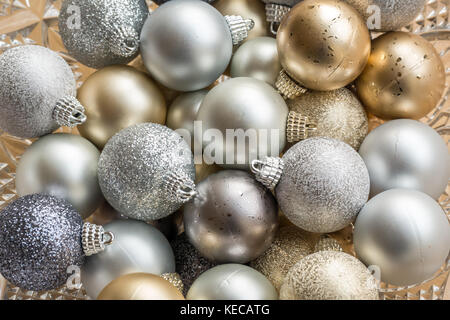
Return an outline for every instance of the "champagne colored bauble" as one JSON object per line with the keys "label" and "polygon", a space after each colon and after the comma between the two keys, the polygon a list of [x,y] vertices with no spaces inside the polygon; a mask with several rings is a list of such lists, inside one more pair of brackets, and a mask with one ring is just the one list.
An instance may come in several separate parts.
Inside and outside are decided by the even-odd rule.
{"label": "champagne colored bauble", "polygon": [[100,153],[96,147],[87,140],[77,135],[61,133],[45,136],[34,142],[21,157],[16,173],[16,185],[17,193],[21,196],[38,193],[49,194],[69,201],[84,219],[91,215],[100,205],[104,199],[98,183],[97,166]]}
{"label": "champagne colored bauble", "polygon": [[[253,159],[264,155],[278,156],[284,148],[286,143],[286,126],[288,115],[288,109],[286,103],[273,87],[263,81],[251,78],[242,77],[229,79],[215,87],[205,96],[198,113],[197,120],[202,122],[203,132],[210,129],[219,130],[224,139],[217,139],[213,136],[204,135],[202,143],[205,152],[204,156],[208,157],[209,153],[205,151],[214,146],[214,159],[207,159],[227,168],[241,169],[246,170]],[[227,129],[242,129],[243,133],[248,130],[255,135],[254,139],[249,138],[240,143],[240,139],[226,140]]]}
{"label": "champagne colored bauble", "polygon": [[428,0],[343,0],[351,5],[363,16],[365,21],[367,21],[372,31],[395,31],[407,25],[418,16],[423,9],[427,1]]}
{"label": "champagne colored bauble", "polygon": [[212,261],[220,263],[247,263],[262,254],[271,244],[275,236],[278,224],[277,206],[274,198],[271,193],[253,178],[249,173],[235,170],[225,170],[212,175],[198,184],[197,189],[198,194],[196,198],[184,206],[184,228],[189,241],[197,248],[202,255]]}
{"label": "champagne colored bauble", "polygon": [[320,236],[314,247],[314,252],[327,251],[338,251],[342,253],[343,249],[339,242],[328,235],[325,234]]}
{"label": "champagne colored bauble", "polygon": [[445,190],[450,176],[450,156],[445,142],[437,132],[428,126],[416,120],[400,119],[388,122],[378,127],[368,135],[361,146],[359,153],[365,162],[369,172],[371,182],[371,197],[384,191],[395,188],[412,189],[424,192],[437,200]]}
{"label": "champagne colored bauble", "polygon": [[419,119],[429,113],[437,104],[441,98],[445,87],[445,74],[443,62],[431,43],[418,35],[402,32],[389,32],[374,40],[369,62],[361,75],[356,82],[357,92],[362,102],[369,112],[380,118],[387,119],[406,118]]}
{"label": "champagne colored bauble", "polygon": [[345,88],[331,91],[309,91],[295,99],[287,100],[288,107],[292,110],[297,112],[307,117],[316,123],[317,129],[311,132],[308,136],[315,137],[322,136],[337,139],[345,142],[357,150],[368,133],[368,120],[366,112],[364,108],[355,95],[349,90]]}
{"label": "champagne colored bauble", "polygon": [[158,275],[175,272],[175,266],[174,255],[168,240],[164,237],[162,233],[155,228],[143,222],[131,220],[117,220],[105,225],[105,229],[113,233],[115,238],[112,244],[105,248],[105,251],[98,254],[87,257],[86,261],[81,270],[81,280],[88,296],[95,299],[108,283],[122,275],[139,272],[151,273]]}
{"label": "champagne colored bauble", "polygon": [[271,246],[259,257],[251,262],[249,265],[267,277],[278,291],[280,289],[286,275],[291,267],[301,259],[313,252],[313,248],[312,245],[304,231],[292,225],[288,225],[280,228]]}
{"label": "champagne colored bauble", "polygon": [[278,296],[277,292],[271,283],[259,272],[247,266],[238,264],[223,264],[215,267],[203,273],[193,284],[186,297],[187,300],[277,300]]}
{"label": "champagne colored bauble", "polygon": [[70,266],[81,266],[84,260],[81,237],[83,222],[81,217],[67,201],[49,195],[35,194],[22,197],[12,202],[0,212],[0,273],[12,284],[23,289],[36,291],[56,289],[64,285],[69,275],[66,269]]}
{"label": "champagne colored bauble", "polygon": [[324,91],[333,90],[344,87],[356,79],[363,70],[367,62],[370,52],[370,35],[365,23],[356,10],[349,5],[337,0],[305,0],[296,5],[282,21],[277,34],[278,51],[281,64],[290,77],[304,87],[314,90]]}
{"label": "champagne colored bauble", "polygon": [[145,0],[65,0],[62,4],[59,16],[59,29],[62,40],[69,54],[82,63],[91,68],[101,68],[109,65],[120,64],[126,64],[134,59],[139,54],[139,35],[149,13],[147,5]]}
{"label": "champagne colored bauble", "polygon": [[194,188],[195,170],[192,152],[183,138],[172,130],[162,125],[151,123],[145,123],[129,127],[119,132],[110,139],[101,153],[98,167],[99,183],[106,200],[120,213],[131,218],[145,221],[161,219],[178,210],[187,199],[180,197],[181,189]]}
{"label": "champagne colored bauble", "polygon": [[145,273],[131,273],[119,277],[107,285],[98,296],[97,300],[184,300],[182,293],[168,281],[157,275]]}
{"label": "champagne colored bauble", "polygon": [[379,194],[368,202],[361,211],[355,223],[354,236],[354,243],[357,256],[368,266],[372,265],[377,267],[382,281],[393,285],[404,286],[416,284],[429,279],[445,262],[450,250],[450,224],[444,212],[437,202],[427,195],[419,191],[402,189],[392,189]]}
{"label": "champagne colored bauble", "polygon": [[83,84],[78,91],[77,99],[85,106],[88,119],[83,125],[78,127],[80,134],[102,149],[108,140],[115,134],[123,129],[136,124],[146,122],[150,122],[164,124],[166,119],[166,105],[163,95],[153,80],[148,76],[128,66],[117,65],[103,68],[90,76]]}
{"label": "champagne colored bauble", "polygon": [[285,300],[378,300],[379,296],[376,279],[372,276],[370,272],[359,260],[348,254],[342,252],[330,251],[322,251],[309,255],[301,260],[291,268],[280,290],[280,299]]}
{"label": "champagne colored bauble", "polygon": [[235,53],[231,62],[231,77],[249,77],[264,81],[273,86],[274,86],[278,76],[281,70],[281,66],[278,57],[277,45],[275,39],[268,37],[258,37],[247,41],[239,47],[239,48]]}

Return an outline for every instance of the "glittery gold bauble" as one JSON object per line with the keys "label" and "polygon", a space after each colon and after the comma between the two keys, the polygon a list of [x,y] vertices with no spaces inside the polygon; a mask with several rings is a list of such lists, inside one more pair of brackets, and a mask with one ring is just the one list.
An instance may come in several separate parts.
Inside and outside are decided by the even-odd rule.
{"label": "glittery gold bauble", "polygon": [[291,267],[304,257],[313,252],[313,247],[306,233],[300,229],[292,225],[288,225],[280,228],[274,241],[269,249],[264,252],[264,254],[251,262],[250,266],[259,271],[269,279],[277,290],[279,290],[287,273]]}
{"label": "glittery gold bauble", "polygon": [[345,86],[357,78],[366,65],[370,52],[370,35],[365,23],[357,11],[349,5],[337,0],[305,0],[294,6],[282,21],[277,34],[277,44],[281,65],[289,75],[301,85],[309,89],[323,91],[334,90]]}
{"label": "glittery gold bauble", "polygon": [[309,91],[302,95],[292,100],[287,100],[288,107],[292,110],[306,116],[317,125],[317,129],[309,133],[309,137],[322,136],[342,140],[357,150],[368,133],[368,120],[366,112],[364,108],[355,95],[349,90],[345,88],[332,91]]}
{"label": "glittery gold bauble", "polygon": [[178,273],[165,273],[161,275],[162,278],[168,281],[182,293],[183,293],[184,289],[184,286],[180,276]]}
{"label": "glittery gold bauble", "polygon": [[100,300],[184,300],[184,298],[180,291],[168,281],[159,276],[145,273],[133,273],[124,275],[112,281],[102,290],[97,299]]}
{"label": "glittery gold bauble", "polygon": [[338,241],[325,234],[326,235],[321,235],[314,248],[314,252],[325,251],[338,251],[342,253],[343,249]]}
{"label": "glittery gold bauble", "polygon": [[358,95],[369,112],[383,119],[392,119],[403,118],[420,119],[431,111],[438,103],[445,87],[445,75],[443,63],[433,46],[426,40],[418,35],[402,32],[390,32],[374,40],[371,54],[367,66],[356,82]]}
{"label": "glittery gold bauble", "polygon": [[348,254],[342,252],[330,251],[322,251],[310,255],[302,259],[290,269],[280,290],[280,300],[379,300],[378,290],[376,281],[369,271],[359,260]]}
{"label": "glittery gold bauble", "polygon": [[145,74],[131,67],[127,66],[116,65],[103,68],[90,76],[81,87],[78,91],[78,99],[82,102],[86,109],[86,114],[89,118],[83,125],[78,127],[81,135],[95,144],[102,149],[111,136],[125,128],[139,123],[150,122],[164,124],[166,119],[166,105],[163,95],[153,80]]}

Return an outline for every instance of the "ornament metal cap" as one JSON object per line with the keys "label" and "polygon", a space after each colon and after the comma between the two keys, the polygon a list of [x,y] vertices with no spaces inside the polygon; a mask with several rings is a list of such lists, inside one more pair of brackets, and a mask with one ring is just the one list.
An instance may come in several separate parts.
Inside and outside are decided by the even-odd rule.
{"label": "ornament metal cap", "polygon": [[66,96],[58,101],[53,111],[53,119],[61,126],[75,127],[76,126],[84,123],[87,118],[85,114],[85,108],[81,104],[75,97],[71,96]]}
{"label": "ornament metal cap", "polygon": [[236,45],[240,43],[248,37],[248,32],[253,29],[255,24],[253,20],[249,19],[244,19],[243,17],[235,15],[226,15],[224,17],[229,27],[231,33],[233,45]]}
{"label": "ornament metal cap", "polygon": [[335,251],[342,252],[343,250],[341,246],[338,241],[326,234],[322,235],[321,235],[315,246],[314,251],[314,252],[327,251]]}
{"label": "ornament metal cap", "polygon": [[82,229],[82,244],[83,250],[86,256],[89,256],[104,251],[105,246],[112,244],[114,240],[114,234],[110,232],[106,232],[102,226],[85,222]]}
{"label": "ornament metal cap", "polygon": [[197,195],[196,187],[194,182],[190,178],[183,174],[181,175],[171,172],[165,177],[164,182],[166,190],[181,203],[185,203],[189,201]]}
{"label": "ornament metal cap", "polygon": [[279,75],[276,81],[275,86],[280,94],[285,98],[288,99],[293,99],[307,92],[307,89],[303,87],[300,85],[287,74],[285,70],[282,70]]}
{"label": "ornament metal cap", "polygon": [[128,25],[119,25],[121,26],[114,27],[112,35],[109,40],[110,44],[110,48],[113,53],[119,56],[127,58],[132,56],[136,54],[139,49],[139,45],[140,43],[139,39],[139,35],[134,28]]}
{"label": "ornament metal cap", "polygon": [[266,157],[261,160],[253,160],[251,164],[251,170],[255,175],[256,180],[258,181],[268,188],[268,189],[273,190],[276,186],[280,180],[283,172],[284,166],[284,162],[282,158],[278,157]]}
{"label": "ornament metal cap", "polygon": [[164,273],[160,276],[164,279],[168,281],[176,288],[182,293],[183,293],[184,287],[181,277],[178,273]]}
{"label": "ornament metal cap", "polygon": [[290,111],[288,115],[286,130],[286,136],[288,143],[292,143],[304,140],[308,138],[310,133],[317,130],[317,126],[315,122],[311,121],[308,117],[302,115],[294,111]]}
{"label": "ornament metal cap", "polygon": [[271,23],[270,24],[270,30],[275,36],[277,33],[277,29],[283,18],[291,9],[289,6],[282,5],[280,4],[268,3],[265,5],[266,15],[266,21]]}

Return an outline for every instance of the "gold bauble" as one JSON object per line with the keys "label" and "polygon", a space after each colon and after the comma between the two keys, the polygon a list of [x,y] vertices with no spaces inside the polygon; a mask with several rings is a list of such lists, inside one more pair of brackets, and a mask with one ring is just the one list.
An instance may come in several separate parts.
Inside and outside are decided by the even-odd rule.
{"label": "gold bauble", "polygon": [[403,118],[420,119],[431,111],[438,103],[445,87],[445,73],[443,63],[433,46],[426,40],[418,35],[402,32],[391,32],[383,35],[373,41],[372,51],[368,64],[356,83],[358,95],[369,112],[383,119],[392,119]]}
{"label": "gold bauble", "polygon": [[343,141],[350,145],[357,150],[368,133],[368,118],[365,109],[354,94],[349,90],[345,88],[331,91],[309,91],[302,95],[292,100],[286,100],[290,110],[297,112],[307,117],[316,124],[317,129],[308,133],[308,137],[319,137],[319,136],[332,138]]}
{"label": "gold bauble", "polygon": [[180,293],[183,293],[184,289],[184,285],[180,276],[178,273],[165,273],[161,275],[162,278],[168,281],[176,288],[177,288]]}
{"label": "gold bauble", "polygon": [[180,291],[168,281],[159,276],[145,273],[133,273],[121,276],[111,282],[102,290],[97,299],[100,300],[184,300],[184,298]]}
{"label": "gold bauble", "polygon": [[102,149],[106,143],[114,134],[123,129],[132,125],[145,122],[150,122],[164,124],[166,119],[166,104],[163,95],[153,80],[145,74],[129,66],[118,65],[106,67],[96,72],[89,77],[80,88],[77,96],[79,101],[85,106],[86,110],[87,121],[82,125],[78,127],[81,135],[91,141],[98,147]]}
{"label": "gold bauble", "polygon": [[339,242],[328,235],[324,234],[326,235],[321,235],[314,248],[314,252],[327,251],[338,251],[342,253],[343,249]]}
{"label": "gold bauble", "polygon": [[370,53],[370,35],[365,23],[357,11],[349,5],[337,0],[306,0],[294,6],[291,10],[283,19],[277,33],[277,44],[281,65],[290,77],[306,88],[321,91],[326,91],[341,88],[355,80],[365,67]]}

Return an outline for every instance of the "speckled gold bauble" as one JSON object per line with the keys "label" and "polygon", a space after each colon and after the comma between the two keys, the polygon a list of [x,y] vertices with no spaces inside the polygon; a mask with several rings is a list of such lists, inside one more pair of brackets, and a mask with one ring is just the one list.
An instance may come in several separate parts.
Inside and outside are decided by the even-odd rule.
{"label": "speckled gold bauble", "polygon": [[116,65],[103,68],[90,76],[78,90],[78,99],[82,102],[86,109],[86,114],[89,118],[83,125],[78,127],[80,134],[95,144],[101,149],[113,135],[123,129],[136,124],[146,122],[150,122],[164,124],[166,119],[166,104],[163,95],[153,80],[145,74],[131,67],[127,66]]}
{"label": "speckled gold bauble", "polygon": [[288,107],[292,110],[306,116],[317,125],[317,129],[309,133],[309,137],[313,137],[322,136],[342,140],[357,150],[368,133],[368,120],[366,112],[364,108],[355,95],[349,90],[345,88],[331,91],[309,91],[302,95],[292,100],[287,100]]}
{"label": "speckled gold bauble", "polygon": [[279,290],[289,269],[301,259],[309,254],[313,253],[313,246],[306,233],[300,229],[292,225],[288,225],[280,228],[274,241],[269,249],[265,251],[263,255],[251,262],[250,266],[259,271],[269,279],[277,290]]}
{"label": "speckled gold bauble", "polygon": [[133,273],[124,275],[112,281],[102,290],[97,299],[100,300],[184,300],[184,298],[180,291],[168,281],[159,276],[145,273]]}
{"label": "speckled gold bauble", "polygon": [[183,293],[184,289],[184,286],[180,276],[178,273],[165,273],[161,275],[162,278],[170,282],[173,286],[179,290],[179,292]]}
{"label": "speckled gold bauble", "polygon": [[445,73],[442,61],[432,45],[426,40],[418,35],[402,32],[390,32],[374,40],[371,54],[367,66],[356,82],[358,95],[369,112],[383,119],[392,119],[403,118],[420,119],[431,111],[440,100],[445,86]]}
{"label": "speckled gold bauble", "polygon": [[290,269],[280,290],[280,300],[378,300],[379,296],[376,281],[369,271],[359,260],[348,254],[342,252],[330,251],[322,251],[310,255],[302,259]]}
{"label": "speckled gold bauble", "polygon": [[337,0],[305,0],[296,5],[283,20],[278,30],[277,37],[278,52],[281,64],[287,73],[303,87],[314,90],[325,91],[342,88],[357,78],[366,65],[370,52],[370,35],[365,23],[357,11],[349,5]]}
{"label": "speckled gold bauble", "polygon": [[343,249],[338,241],[325,234],[326,235],[321,235],[314,248],[314,252],[325,251],[338,251],[342,253]]}

